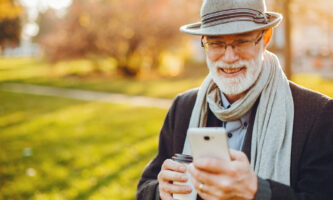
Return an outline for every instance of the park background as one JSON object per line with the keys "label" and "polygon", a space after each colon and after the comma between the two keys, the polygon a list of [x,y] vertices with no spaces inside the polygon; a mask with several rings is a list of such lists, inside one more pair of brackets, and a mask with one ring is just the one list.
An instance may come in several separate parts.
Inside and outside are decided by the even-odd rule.
{"label": "park background", "polygon": [[[200,20],[199,12],[202,0],[4,0],[0,0],[0,199],[59,199],[135,199],[136,186],[143,169],[157,152],[159,130],[172,100],[177,94],[199,86],[207,73],[204,52],[200,46],[200,37],[190,36],[179,32],[179,26]],[[269,49],[278,55],[288,77],[299,84],[333,97],[333,2],[329,0],[310,1],[298,0],[266,0],[269,10],[283,13],[284,19],[281,25],[276,29]]]}

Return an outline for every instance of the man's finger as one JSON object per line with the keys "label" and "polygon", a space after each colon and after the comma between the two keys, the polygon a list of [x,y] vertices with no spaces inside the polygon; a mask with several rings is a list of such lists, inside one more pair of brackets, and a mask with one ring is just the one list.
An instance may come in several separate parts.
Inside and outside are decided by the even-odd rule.
{"label": "man's finger", "polygon": [[201,170],[206,171],[212,173],[224,173],[229,170],[230,166],[230,161],[220,159],[209,157],[202,157],[200,158],[194,159],[193,163],[195,167]]}
{"label": "man's finger", "polygon": [[191,181],[194,187],[199,194],[202,193],[200,194],[204,193],[215,197],[223,198],[230,197],[226,195],[225,195],[224,191],[220,189],[215,185],[203,184],[202,183],[197,181],[195,179]]}
{"label": "man's finger", "polygon": [[207,193],[202,192],[198,192],[198,194],[202,199],[209,200],[217,200],[219,199]]}
{"label": "man's finger", "polygon": [[175,194],[173,193],[180,194],[187,194],[192,192],[192,190],[190,186],[189,185],[185,185],[173,184],[166,182],[159,184],[159,188],[161,192],[162,191],[170,194]]}
{"label": "man's finger", "polygon": [[168,170],[180,172],[185,173],[186,169],[185,165],[178,162],[174,161],[170,159],[166,159],[168,160],[165,160],[162,166],[162,170]]}
{"label": "man's finger", "polygon": [[186,175],[186,174],[173,171],[167,170],[163,170],[159,173],[158,178],[158,179],[166,182],[173,181],[182,182],[186,182],[188,179]]}
{"label": "man's finger", "polygon": [[234,150],[232,149],[229,150],[230,156],[232,161],[248,161],[248,158],[247,157],[243,152]]}
{"label": "man's finger", "polygon": [[168,193],[164,192],[160,190],[160,198],[163,200],[173,200],[172,195]]}
{"label": "man's finger", "polygon": [[195,165],[190,165],[188,169],[190,174],[191,174],[192,178],[201,183],[207,184],[214,185],[217,183],[216,176],[217,178],[216,174],[213,174],[199,169],[195,167],[193,166]]}

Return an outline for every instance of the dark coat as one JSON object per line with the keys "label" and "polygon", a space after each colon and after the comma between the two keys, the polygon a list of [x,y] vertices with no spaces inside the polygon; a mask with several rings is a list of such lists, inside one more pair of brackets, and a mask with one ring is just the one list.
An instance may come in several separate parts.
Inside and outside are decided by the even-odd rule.
{"label": "dark coat", "polygon": [[[292,141],[290,177],[291,182],[289,186],[268,179],[269,184],[271,191],[271,200],[308,199],[316,200],[333,199],[333,100],[320,94],[301,87],[291,82],[290,86],[294,102],[294,121]],[[176,153],[182,152],[192,110],[196,99],[197,89],[183,93],[176,97],[166,117],[160,134],[158,154],[146,167],[138,184],[137,199],[156,199],[158,182],[156,177],[160,171],[162,163]],[[250,158],[252,128],[254,119],[254,113],[250,119],[250,123],[244,143],[242,151]],[[220,121],[211,113],[209,113],[207,126],[220,126]],[[254,111],[256,110],[256,106],[254,106]]]}

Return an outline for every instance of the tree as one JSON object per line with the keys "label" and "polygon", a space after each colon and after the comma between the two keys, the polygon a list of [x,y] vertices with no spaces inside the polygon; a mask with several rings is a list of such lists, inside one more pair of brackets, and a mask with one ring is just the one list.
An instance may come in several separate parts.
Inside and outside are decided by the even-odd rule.
{"label": "tree", "polygon": [[285,49],[284,53],[285,61],[285,72],[286,76],[290,81],[292,74],[292,53],[291,34],[291,23],[290,6],[291,0],[285,0],[284,2],[283,9],[284,7],[285,25]]}
{"label": "tree", "polygon": [[173,48],[180,43],[182,34],[179,34],[179,26],[188,22],[187,20],[193,20],[191,16],[197,16],[201,1],[189,2],[185,0],[114,0],[105,1],[87,0],[86,1],[74,0],[68,14],[63,20],[60,26],[54,31],[46,36],[42,42],[47,54],[53,60],[94,55],[111,56],[117,59],[119,71],[126,75],[133,76],[140,72],[141,66],[145,65],[153,69],[157,66],[158,58],[159,54],[166,48]]}
{"label": "tree", "polygon": [[0,0],[0,49],[5,46],[18,44],[20,39],[20,35],[21,29],[20,21],[21,7],[14,2],[16,1],[10,0]]}

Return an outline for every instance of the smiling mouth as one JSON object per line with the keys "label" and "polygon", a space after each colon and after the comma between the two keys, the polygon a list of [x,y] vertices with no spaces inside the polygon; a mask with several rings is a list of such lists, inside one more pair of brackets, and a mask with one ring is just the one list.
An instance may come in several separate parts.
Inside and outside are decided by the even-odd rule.
{"label": "smiling mouth", "polygon": [[241,67],[237,68],[218,68],[219,71],[222,71],[227,74],[234,74],[246,69],[246,67]]}

